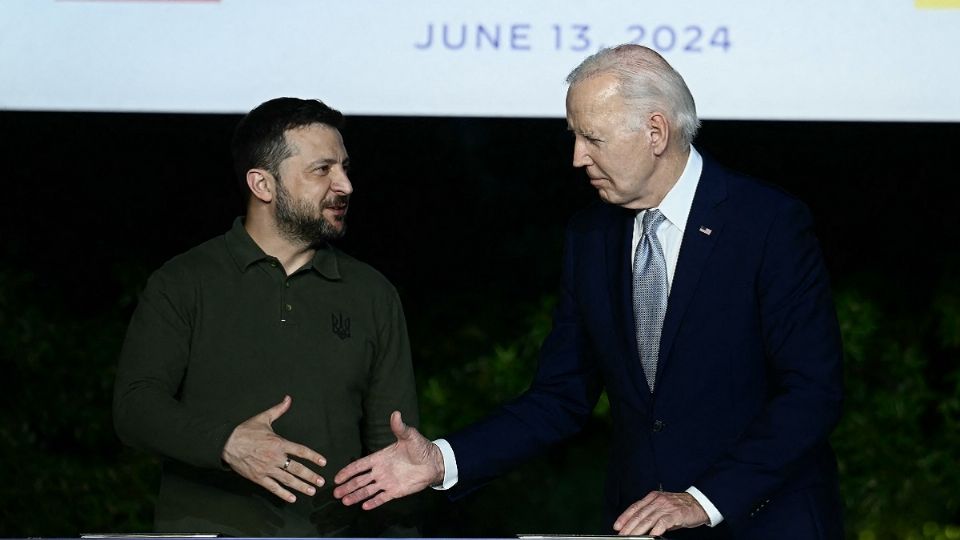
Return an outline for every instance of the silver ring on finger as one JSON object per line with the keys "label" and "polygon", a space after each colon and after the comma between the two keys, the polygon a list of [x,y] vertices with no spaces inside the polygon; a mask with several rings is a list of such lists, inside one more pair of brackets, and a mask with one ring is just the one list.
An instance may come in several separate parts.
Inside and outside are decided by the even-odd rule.
{"label": "silver ring on finger", "polygon": [[287,471],[288,468],[291,462],[290,458],[288,456],[281,468],[282,470]]}

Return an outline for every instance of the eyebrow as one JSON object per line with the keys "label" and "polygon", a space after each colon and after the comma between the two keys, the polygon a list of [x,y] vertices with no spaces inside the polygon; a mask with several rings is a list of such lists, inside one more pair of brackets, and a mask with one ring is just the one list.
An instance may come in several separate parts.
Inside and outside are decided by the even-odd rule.
{"label": "eyebrow", "polygon": [[592,139],[601,140],[601,137],[592,130],[576,129],[571,126],[568,126],[568,132],[574,133],[588,139]]}
{"label": "eyebrow", "polygon": [[[336,158],[322,158],[311,162],[307,166],[307,168],[311,169],[321,165],[331,165],[335,164],[340,163]],[[349,156],[342,161],[342,165],[345,167],[349,166],[350,162]]]}

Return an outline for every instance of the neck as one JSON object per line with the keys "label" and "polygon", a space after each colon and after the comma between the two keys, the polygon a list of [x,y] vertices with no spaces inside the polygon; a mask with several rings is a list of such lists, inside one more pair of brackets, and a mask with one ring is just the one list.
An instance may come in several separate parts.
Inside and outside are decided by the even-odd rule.
{"label": "neck", "polygon": [[659,170],[657,174],[656,188],[649,202],[653,203],[645,208],[654,208],[659,206],[667,194],[674,186],[678,181],[684,170],[690,154],[690,147],[682,151],[668,151],[663,153],[659,158]]}
{"label": "neck", "polygon": [[304,266],[314,257],[316,250],[312,245],[300,242],[293,242],[280,232],[271,216],[265,215],[261,212],[250,209],[244,222],[245,229],[257,245],[268,255],[277,258],[288,276]]}

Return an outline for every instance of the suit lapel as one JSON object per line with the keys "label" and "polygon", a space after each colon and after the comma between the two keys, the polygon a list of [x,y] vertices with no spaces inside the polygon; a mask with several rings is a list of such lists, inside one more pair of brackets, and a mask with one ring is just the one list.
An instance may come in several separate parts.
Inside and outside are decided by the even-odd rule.
{"label": "suit lapel", "polygon": [[667,310],[661,334],[661,341],[657,373],[657,379],[659,380],[664,364],[669,357],[676,335],[685,312],[693,296],[707,260],[722,232],[724,221],[716,207],[726,198],[726,181],[718,167],[710,160],[704,157],[704,165],[685,228],[680,252],[668,301]]}
{"label": "suit lapel", "polygon": [[[616,332],[621,340],[621,346],[636,355],[637,347],[633,335],[633,314],[630,296],[629,248],[633,229],[633,212],[617,208],[614,213],[615,218],[608,224],[605,236],[605,253],[607,276],[608,292],[616,326],[620,331]],[[630,329],[625,334],[622,329]]]}
{"label": "suit lapel", "polygon": [[650,392],[641,366],[636,338],[635,321],[632,302],[632,284],[631,247],[634,228],[635,212],[630,210],[618,209],[615,213],[616,218],[612,220],[608,227],[605,240],[608,292],[610,299],[610,304],[614,311],[615,331],[619,340],[622,353],[624,371],[637,389],[636,393],[645,403],[650,401]]}

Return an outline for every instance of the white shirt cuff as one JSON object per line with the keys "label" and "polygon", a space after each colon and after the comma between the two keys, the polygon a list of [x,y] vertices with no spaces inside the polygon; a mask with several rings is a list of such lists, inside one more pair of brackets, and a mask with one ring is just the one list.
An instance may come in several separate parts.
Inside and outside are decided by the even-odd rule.
{"label": "white shirt cuff", "polygon": [[693,496],[705,511],[710,519],[709,527],[714,527],[723,521],[723,517],[717,509],[706,496],[695,487],[692,486],[685,491]]}
{"label": "white shirt cuff", "polygon": [[436,490],[447,490],[453,487],[458,481],[458,470],[455,456],[451,446],[445,439],[438,439],[432,442],[437,446],[441,453],[444,465],[444,476],[442,484],[438,486],[430,486]]}

